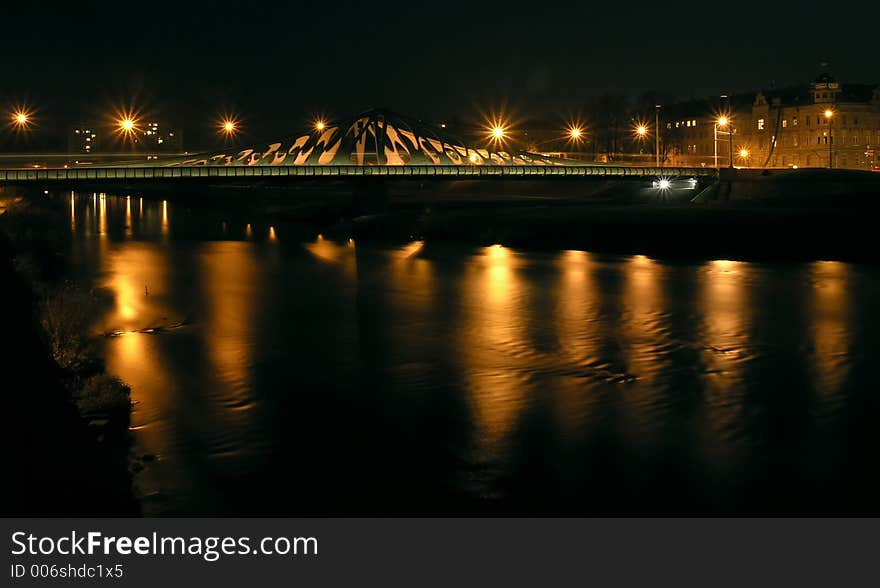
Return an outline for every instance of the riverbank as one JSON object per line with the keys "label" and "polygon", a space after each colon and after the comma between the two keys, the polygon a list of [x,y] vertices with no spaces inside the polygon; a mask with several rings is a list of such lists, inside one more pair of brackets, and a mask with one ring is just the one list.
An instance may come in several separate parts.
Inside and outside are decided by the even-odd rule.
{"label": "riverbank", "polygon": [[413,240],[481,246],[496,243],[530,249],[577,249],[603,253],[640,254],[658,257],[691,259],[879,261],[880,255],[873,243],[873,234],[880,219],[880,174],[859,171],[810,169],[806,170],[723,170],[717,185],[700,184],[693,189],[658,190],[645,181],[568,181],[550,182],[508,181],[488,182],[462,181],[388,185],[379,205],[364,209],[357,200],[358,192],[346,194],[339,186],[321,191],[260,188],[251,193],[207,198],[183,197],[186,206],[225,209],[232,216],[257,217],[270,224],[288,223],[285,233],[304,238],[316,232],[342,239],[354,238],[361,242],[397,243]]}
{"label": "riverbank", "polygon": [[[133,493],[130,464],[129,405],[125,386],[104,373],[100,361],[69,351],[88,338],[88,333],[74,331],[83,324],[70,319],[70,311],[83,311],[70,290],[57,283],[39,287],[36,276],[58,276],[64,261],[53,241],[58,234],[45,228],[52,215],[51,209],[28,210],[26,201],[19,201],[0,218],[0,299],[7,311],[6,346],[7,350],[6,374],[7,426],[12,442],[13,497],[4,510],[5,516],[135,516],[141,512]],[[66,354],[65,366],[60,365],[58,353]],[[50,335],[48,331],[56,328],[68,330]]]}

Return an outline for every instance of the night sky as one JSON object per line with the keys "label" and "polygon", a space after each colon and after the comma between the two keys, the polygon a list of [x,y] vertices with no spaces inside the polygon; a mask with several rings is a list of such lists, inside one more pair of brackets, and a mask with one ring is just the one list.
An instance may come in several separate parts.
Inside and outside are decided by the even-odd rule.
{"label": "night sky", "polygon": [[880,2],[819,6],[796,2],[761,3],[609,3],[603,6],[582,2],[450,2],[364,3],[332,2],[71,3],[49,7],[35,2],[3,5],[4,34],[0,37],[3,71],[0,95],[5,104],[26,102],[38,109],[43,127],[103,116],[114,106],[131,105],[146,114],[175,122],[194,140],[212,134],[217,118],[225,112],[238,115],[252,136],[286,136],[303,127],[316,114],[347,115],[371,106],[385,106],[403,113],[436,119],[504,109],[521,117],[576,111],[586,98],[607,92],[632,95],[651,90],[686,98],[807,82],[817,74],[820,58],[827,57],[838,80],[870,83],[879,81],[877,29]]}

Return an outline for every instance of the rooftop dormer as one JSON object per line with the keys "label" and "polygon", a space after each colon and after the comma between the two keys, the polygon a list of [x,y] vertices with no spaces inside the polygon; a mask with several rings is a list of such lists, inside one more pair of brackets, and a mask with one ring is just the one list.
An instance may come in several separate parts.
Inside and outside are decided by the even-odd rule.
{"label": "rooftop dormer", "polygon": [[821,62],[821,73],[811,85],[811,90],[814,103],[826,104],[836,102],[841,90],[840,85],[830,73],[827,62]]}

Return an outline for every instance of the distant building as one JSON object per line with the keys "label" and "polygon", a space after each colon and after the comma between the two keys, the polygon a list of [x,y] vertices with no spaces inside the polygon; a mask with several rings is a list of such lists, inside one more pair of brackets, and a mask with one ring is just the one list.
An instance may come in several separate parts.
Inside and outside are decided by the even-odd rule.
{"label": "distant building", "polygon": [[167,128],[158,122],[141,122],[128,134],[120,132],[118,128],[105,123],[83,122],[72,127],[68,133],[68,152],[74,154],[84,154],[107,153],[135,150],[147,153],[162,152],[172,152],[177,153],[183,151],[182,134],[179,130]]}
{"label": "distant building", "polygon": [[68,152],[78,154],[89,154],[101,151],[100,142],[103,133],[99,133],[99,126],[95,124],[85,123],[81,123],[71,128],[68,134]]}
{"label": "distant building", "polygon": [[136,134],[136,139],[140,144],[140,149],[144,151],[157,152],[155,151],[182,152],[182,135],[179,131],[165,127],[156,122],[149,122],[143,124]]}
{"label": "distant building", "polygon": [[[880,161],[880,85],[841,84],[826,70],[809,85],[779,90],[765,90],[718,100],[672,105],[664,113],[663,139],[666,143],[667,163],[680,165],[715,166],[717,153],[718,165],[725,167],[729,164],[732,151],[734,165],[749,167],[829,167],[829,157],[834,168],[876,169]],[[730,127],[716,126],[720,117],[726,115],[730,118]],[[733,136],[727,134],[731,127]]]}

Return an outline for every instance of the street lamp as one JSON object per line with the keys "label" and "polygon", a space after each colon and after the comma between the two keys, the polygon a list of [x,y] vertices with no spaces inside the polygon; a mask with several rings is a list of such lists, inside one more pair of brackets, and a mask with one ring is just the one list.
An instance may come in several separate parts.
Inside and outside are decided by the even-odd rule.
{"label": "street lamp", "polygon": [[750,155],[750,151],[746,148],[741,148],[739,151],[739,156],[743,161],[744,166],[747,167],[748,159]]}
{"label": "street lamp", "polygon": [[319,132],[323,131],[326,127],[326,123],[322,120],[318,119],[320,120],[315,121],[314,126],[315,130]]}
{"label": "street lamp", "polygon": [[14,111],[11,116],[12,124],[21,130],[27,130],[30,126],[32,122],[32,117],[30,112],[22,108],[19,108]]}
{"label": "street lamp", "polygon": [[829,124],[828,131],[828,137],[829,159],[828,168],[833,170],[833,137],[832,130],[833,112],[830,108],[825,110],[824,115]]}
{"label": "street lamp", "polygon": [[731,149],[730,158],[731,156],[731,168],[732,166],[732,130],[729,116],[724,115],[720,115],[713,124],[714,148],[714,165],[716,170],[719,170],[718,147],[718,142],[719,128],[726,128],[729,139],[729,149]]}
{"label": "street lamp", "polygon": [[583,132],[581,128],[575,126],[570,128],[568,133],[570,139],[574,141],[578,141],[582,139]]}

